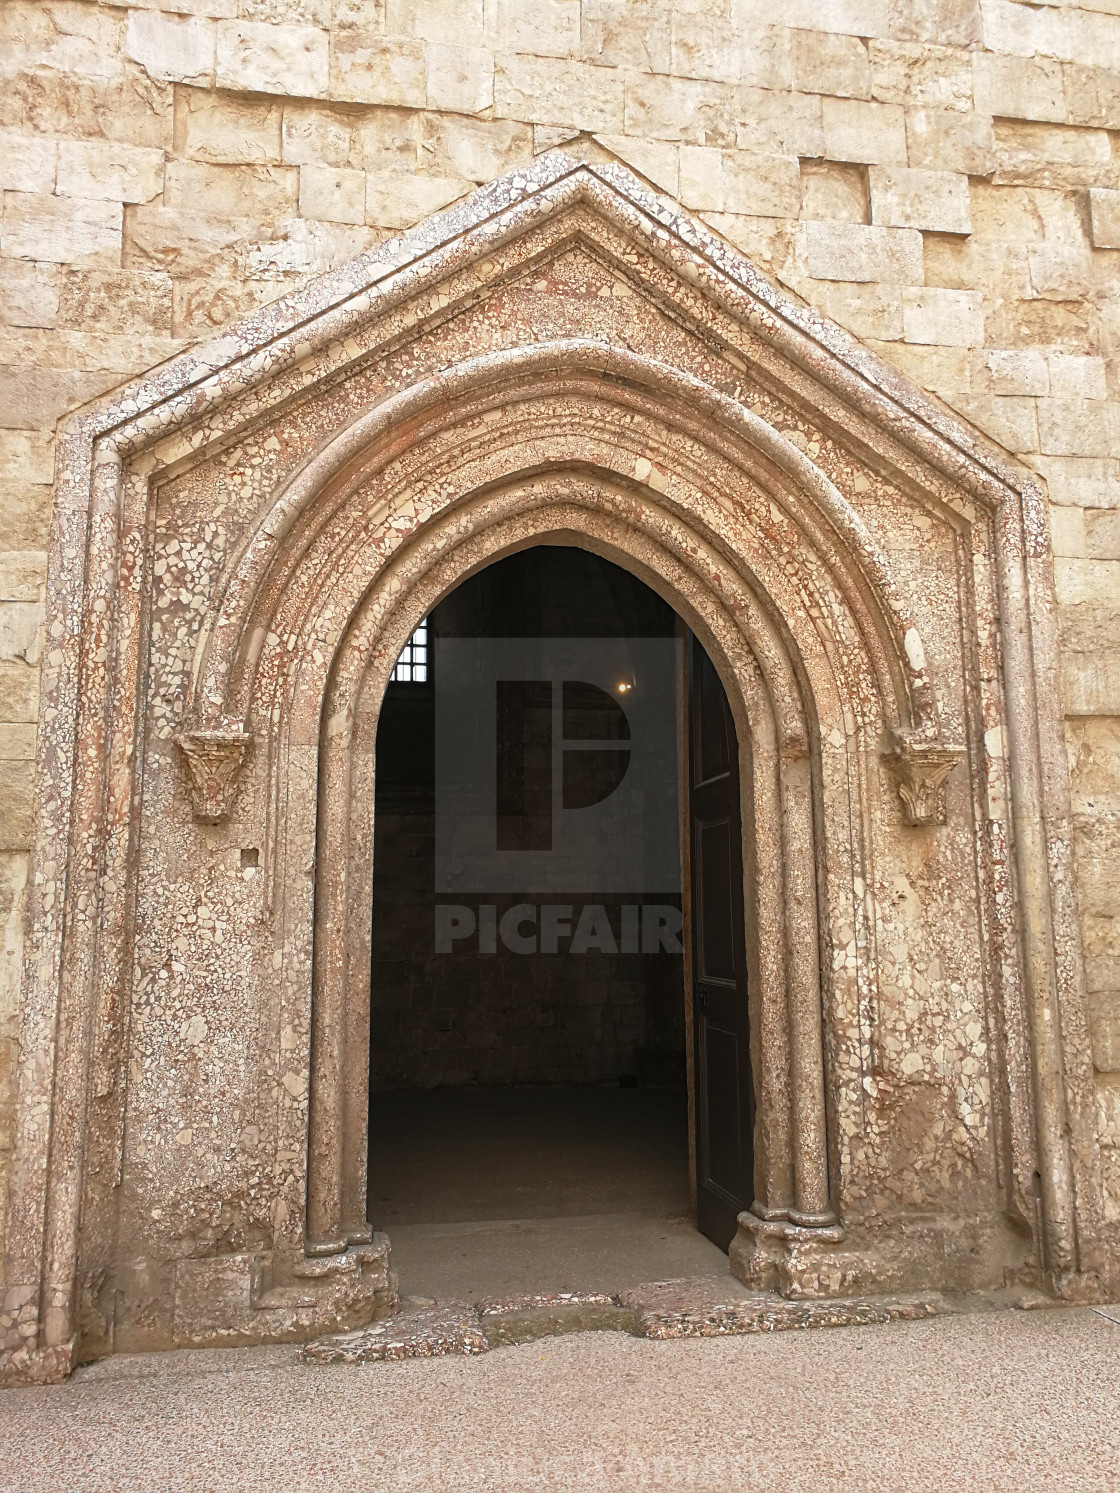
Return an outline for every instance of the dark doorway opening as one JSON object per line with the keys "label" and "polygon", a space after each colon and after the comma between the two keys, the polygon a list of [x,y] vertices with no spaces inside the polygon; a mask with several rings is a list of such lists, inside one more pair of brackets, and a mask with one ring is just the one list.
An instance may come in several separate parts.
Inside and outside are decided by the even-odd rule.
{"label": "dark doorway opening", "polygon": [[[749,1064],[727,1083],[725,1017],[741,993],[744,1040],[746,991],[704,984],[724,1021],[696,1028],[697,1124],[690,1128],[685,985],[694,975],[675,935],[682,903],[679,864],[673,886],[443,887],[437,867],[437,692],[453,639],[664,639],[670,701],[693,718],[701,698],[711,710],[713,670],[690,692],[686,676],[707,660],[667,604],[634,576],[589,551],[542,545],[512,555],[466,580],[436,608],[386,691],[377,737],[370,1087],[369,1218],[389,1233],[405,1294],[474,1296],[530,1290],[611,1289],[668,1274],[712,1273],[721,1263],[698,1224],[726,1251],[738,1195],[728,1190],[727,1137],[728,1106],[749,1105]],[[596,684],[565,680],[553,697],[539,678],[500,681],[494,694],[496,763],[495,846],[519,853],[553,849],[551,811],[593,805],[624,783],[630,742],[625,707],[633,679],[619,670],[620,709]],[[681,820],[675,793],[651,810],[671,819],[674,838]],[[552,752],[550,731],[581,738],[578,751]],[[680,786],[695,821],[698,801],[690,778]],[[720,930],[708,914],[708,965]],[[716,890],[710,867],[704,893],[710,910]],[[692,1161],[692,1131],[701,1141],[698,1173]],[[711,742],[693,724],[693,751]]]}

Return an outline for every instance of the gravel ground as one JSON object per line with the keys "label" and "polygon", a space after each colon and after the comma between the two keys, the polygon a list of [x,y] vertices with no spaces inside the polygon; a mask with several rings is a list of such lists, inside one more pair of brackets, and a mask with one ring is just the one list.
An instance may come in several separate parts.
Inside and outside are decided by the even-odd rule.
{"label": "gravel ground", "polygon": [[0,1429],[6,1449],[0,1487],[23,1493],[116,1490],[406,1490],[511,1493],[534,1490],[653,1490],[890,1493],[1024,1493],[1120,1489],[1120,1313],[1073,1309],[987,1313],[922,1321],[716,1340],[651,1342],[615,1333],[583,1333],[497,1350],[483,1356],[335,1368],[296,1365],[288,1348],[184,1353],[111,1360],[82,1371],[63,1387],[0,1393]]}

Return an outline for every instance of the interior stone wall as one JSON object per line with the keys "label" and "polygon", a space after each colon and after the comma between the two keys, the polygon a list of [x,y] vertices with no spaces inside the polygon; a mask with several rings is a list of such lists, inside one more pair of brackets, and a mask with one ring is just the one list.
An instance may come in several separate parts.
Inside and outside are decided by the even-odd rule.
{"label": "interior stone wall", "polygon": [[42,602],[56,420],[70,410],[545,149],[578,134],[625,162],[1036,470],[1048,483],[1063,645],[1063,679],[1076,820],[1076,851],[1110,1220],[1120,1221],[1120,416],[1117,277],[1120,242],[1120,20],[1106,0],[1056,4],[974,0],[454,0],[184,0],[165,5],[16,0],[0,9],[0,832],[0,1220],[7,1177],[22,914],[43,633]]}

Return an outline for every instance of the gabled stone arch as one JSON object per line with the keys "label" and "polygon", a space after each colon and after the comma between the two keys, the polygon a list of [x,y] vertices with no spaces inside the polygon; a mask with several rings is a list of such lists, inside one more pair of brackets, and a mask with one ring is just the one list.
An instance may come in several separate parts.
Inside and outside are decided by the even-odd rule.
{"label": "gabled stone arch", "polygon": [[[8,1373],[45,1379],[66,1372],[75,1352],[150,1342],[298,1334],[375,1309],[370,1246],[346,1242],[361,1233],[355,1156],[308,1139],[308,1081],[337,1115],[346,1089],[309,1024],[347,1006],[345,926],[361,903],[377,701],[389,664],[418,611],[488,555],[547,533],[601,546],[660,587],[711,646],[752,746],[752,793],[784,837],[787,897],[801,930],[761,949],[756,984],[766,1062],[761,1215],[743,1220],[737,1268],[792,1292],[982,1281],[1012,1263],[1062,1292],[1087,1291],[1105,1268],[1077,926],[1068,866],[1068,786],[1062,748],[1044,499],[1030,475],[617,166],[588,166],[554,152],[73,417],[60,432],[54,514],[5,1332]],[[314,856],[339,815],[353,817],[347,886],[315,890]],[[548,402],[573,416],[530,460],[528,432]],[[236,880],[237,845],[263,848],[263,875]],[[801,1101],[812,1090],[814,1139],[799,1154]],[[938,782],[964,751],[939,826]],[[355,1001],[328,1032],[344,1046]]]}

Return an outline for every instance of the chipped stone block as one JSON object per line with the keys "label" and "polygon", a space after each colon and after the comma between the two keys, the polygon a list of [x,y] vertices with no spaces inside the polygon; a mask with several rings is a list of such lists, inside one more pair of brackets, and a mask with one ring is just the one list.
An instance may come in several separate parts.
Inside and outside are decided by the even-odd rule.
{"label": "chipped stone block", "polygon": [[867,37],[886,35],[889,27],[889,8],[886,0],[732,0],[732,16],[735,23],[748,31],[761,24],[771,24]]}
{"label": "chipped stone block", "polygon": [[779,93],[767,90],[742,88],[738,96],[738,121],[736,141],[740,148],[776,154],[815,158],[825,155],[822,117],[822,101],[819,96],[800,93]]}
{"label": "chipped stone block", "polygon": [[[743,151],[723,151],[722,156],[722,172],[723,210],[736,213],[749,213],[756,216],[796,217],[799,211],[801,191],[799,162],[796,157],[751,155]],[[684,152],[687,147],[682,147],[682,173]]]}
{"label": "chipped stone block", "polygon": [[90,5],[70,3],[39,4],[21,0],[9,0],[0,10],[0,54],[5,60],[5,71],[16,71],[24,67],[48,70],[58,75],[105,80],[118,78],[121,74],[122,38],[125,22],[123,14]]}
{"label": "chipped stone block", "polygon": [[1077,125],[1094,126],[1111,130],[1120,130],[1120,77],[1115,70],[1066,64],[1062,71],[1068,123]]}
{"label": "chipped stone block", "polygon": [[1093,356],[1082,356],[1052,351],[1047,358],[1049,373],[1050,391],[1056,398],[1103,399],[1107,397],[1106,369],[1104,359]]}
{"label": "chipped stone block", "polygon": [[372,166],[373,162],[365,159],[360,141],[362,125],[351,110],[297,100],[284,106],[281,129],[281,153],[284,164],[363,167]]}
{"label": "chipped stone block", "polygon": [[896,39],[966,48],[982,41],[981,0],[890,0],[890,35]]}
{"label": "chipped stone block", "polygon": [[0,658],[0,712],[7,722],[33,724],[38,720],[39,708],[39,670],[28,666],[25,661]]}
{"label": "chipped stone block", "polygon": [[[1073,510],[1083,512],[1085,527],[1085,552],[1092,558],[1120,559],[1120,510],[1106,509],[1102,510]],[[1120,792],[1120,771],[1114,779]]]}
{"label": "chipped stone block", "polygon": [[0,259],[0,325],[49,328],[55,326],[59,301],[59,271],[55,265],[41,265],[26,261],[11,259]]}
{"label": "chipped stone block", "polygon": [[671,11],[659,0],[584,0],[581,12],[582,54],[585,60],[606,66],[627,67],[647,72],[670,73]]}
{"label": "chipped stone block", "polygon": [[[0,852],[27,851],[31,845],[34,766],[34,761],[17,762],[5,761],[3,771],[0,775]],[[0,648],[2,644],[4,627],[2,606],[0,609]]]}
{"label": "chipped stone block", "polygon": [[[931,236],[924,240],[926,283],[960,289],[985,288],[992,296],[1003,297],[1017,306],[1033,294],[1026,251],[1011,244],[978,242],[975,237]],[[999,346],[1000,342],[989,327],[989,341]],[[1012,346],[1021,346],[1022,336],[1013,339]]]}
{"label": "chipped stone block", "polygon": [[95,326],[99,334],[152,333],[170,335],[172,322],[172,287],[170,277],[165,273],[140,270],[103,271],[72,269],[60,275],[58,296],[58,324],[60,328],[86,329]]}
{"label": "chipped stone block", "polygon": [[1120,248],[1120,191],[1105,189],[1093,189],[1089,192],[1092,242],[1095,247],[1101,249],[1111,249]]}
{"label": "chipped stone block", "polygon": [[1039,449],[1038,429],[1036,421],[1035,400],[1024,398],[973,394],[960,396],[955,403],[960,412],[994,440],[1008,450],[1016,453],[1031,452]]}
{"label": "chipped stone block", "polygon": [[388,39],[372,32],[346,32],[332,36],[330,79],[330,95],[340,100],[403,107],[423,108],[426,101],[426,69],[423,43],[408,40]]}
{"label": "chipped stone block", "polygon": [[449,177],[459,176],[469,182],[484,183],[533,158],[533,134],[528,127],[509,121],[479,121],[454,117],[440,119],[435,151],[434,170]]}
{"label": "chipped stone block", "polygon": [[1041,455],[1032,463],[1047,482],[1051,503],[1075,504],[1088,508],[1120,511],[1120,473],[1116,460],[1104,458],[1070,457]]}
{"label": "chipped stone block", "polygon": [[986,175],[992,170],[995,158],[994,122],[986,116],[973,112],[965,113],[942,109],[922,108],[907,111],[906,120],[908,162],[911,167],[959,172],[972,176]]}
{"label": "chipped stone block", "polygon": [[[593,132],[623,132],[623,77],[618,70],[567,60],[506,55],[495,62],[495,114],[531,123],[564,125]],[[654,134],[658,132],[638,128],[627,133]],[[658,79],[662,86],[669,80]]]}
{"label": "chipped stone block", "polygon": [[179,82],[205,87],[212,81],[215,61],[215,30],[213,24],[195,17],[173,16],[154,10],[136,10],[129,13],[125,42],[126,55],[137,63],[153,78],[166,82]]}
{"label": "chipped stone block", "polygon": [[0,189],[37,193],[48,193],[53,190],[55,184],[57,157],[57,141],[7,130],[0,130]]}
{"label": "chipped stone block", "polygon": [[120,202],[15,192],[5,193],[3,222],[0,228],[0,253],[6,256],[62,263],[116,267],[120,265],[123,217],[123,208]]}
{"label": "chipped stone block", "polygon": [[365,173],[344,168],[305,166],[299,169],[299,212],[305,217],[343,223],[365,223]]}
{"label": "chipped stone block", "polygon": [[1085,510],[1074,507],[1051,506],[1049,518],[1052,547],[1055,557],[1084,557],[1086,552]]}
{"label": "chipped stone block", "polygon": [[797,158],[752,156],[746,153],[682,145],[680,149],[680,192],[682,202],[699,209],[762,216],[788,217],[796,215],[800,199],[800,173]]}
{"label": "chipped stone block", "polygon": [[1025,187],[995,186],[983,181],[970,182],[971,210],[974,236],[980,240],[992,240],[1021,247],[1068,246],[1084,249],[1086,245],[1084,201],[1079,193]]}
{"label": "chipped stone block", "polygon": [[521,0],[497,0],[497,39],[500,50],[543,57],[567,58],[579,53],[580,0],[539,0],[528,6]]}
{"label": "chipped stone block", "polygon": [[600,143],[660,190],[674,197],[679,197],[679,147],[671,142],[647,141],[634,137],[622,135],[600,134],[595,137]]}
{"label": "chipped stone block", "polygon": [[329,78],[328,33],[316,27],[247,21],[230,21],[217,23],[215,76],[218,87],[253,92],[321,98],[327,94]]}
{"label": "chipped stone block", "polygon": [[1050,397],[1038,400],[1037,408],[1040,451],[1045,454],[1097,457],[1120,457],[1120,404],[1110,401]]}
{"label": "chipped stone block", "polygon": [[309,1342],[300,1349],[299,1356],[303,1363],[360,1363],[453,1355],[474,1355],[487,1351],[489,1346],[477,1309],[464,1304],[452,1302],[407,1312],[359,1331]]}
{"label": "chipped stone block", "polygon": [[276,163],[281,160],[281,129],[284,109],[276,102],[253,100],[191,89],[182,91],[183,117],[183,154],[193,159],[212,164]]}
{"label": "chipped stone block", "polygon": [[164,153],[158,150],[105,141],[64,141],[59,142],[57,190],[60,195],[137,203],[149,202],[163,191]]}
{"label": "chipped stone block", "polygon": [[846,99],[824,98],[822,105],[825,151],[828,159],[885,165],[905,165],[907,160],[906,132],[904,111],[897,105]]}
{"label": "chipped stone block", "polygon": [[871,343],[884,357],[919,386],[951,402],[972,391],[972,371],[969,353],[961,349],[939,345],[897,341],[887,344]]}
{"label": "chipped stone block", "polygon": [[430,41],[427,49],[426,100],[429,108],[454,111],[465,114],[478,114],[491,107],[494,100],[494,57],[491,51],[476,47],[450,46]]}
{"label": "chipped stone block", "polygon": [[976,109],[983,113],[1004,118],[1064,123],[1067,116],[1062,67],[1059,62],[1041,58],[1034,59],[977,52],[973,64]]}
{"label": "chipped stone block", "polygon": [[858,285],[823,282],[813,287],[813,299],[820,309],[858,337],[890,342],[901,338],[903,334],[902,293],[900,287],[871,283]]}
{"label": "chipped stone block", "polygon": [[818,93],[867,100],[870,96],[870,71],[867,46],[859,37],[811,30],[793,30],[790,34],[791,75],[794,88],[805,93]]}
{"label": "chipped stone block", "polygon": [[868,44],[871,96],[879,101],[904,105],[965,112],[972,107],[972,54],[951,47],[892,40],[875,39]]}
{"label": "chipped stone block", "polygon": [[908,288],[902,291],[904,333],[905,341],[959,347],[968,347],[982,344],[984,337],[982,308],[983,296],[978,292],[929,287]]}
{"label": "chipped stone block", "polygon": [[800,216],[806,219],[853,222],[866,224],[870,222],[870,205],[867,168],[859,165],[822,161],[800,160],[801,197]]}
{"label": "chipped stone block", "polygon": [[1108,134],[1101,130],[1065,128],[1049,124],[997,119],[994,123],[995,150],[993,179],[994,183],[1047,187],[1116,187],[1117,174]]}
{"label": "chipped stone block", "polygon": [[920,284],[923,277],[921,234],[913,230],[842,223],[811,222],[804,224],[809,274],[814,278],[857,282],[878,281],[887,283]]}
{"label": "chipped stone block", "polygon": [[457,178],[409,176],[399,173],[368,173],[366,180],[366,223],[386,228],[402,228],[411,226],[427,215],[447,205],[471,189],[472,184]]}
{"label": "chipped stone block", "polygon": [[[484,0],[383,0],[385,34],[457,46],[475,45],[483,33],[486,22]],[[357,14],[350,24],[369,25],[378,8],[362,4],[362,0],[357,0]]]}
{"label": "chipped stone block", "polygon": [[146,205],[130,209],[127,219],[124,248],[124,264],[126,268],[155,269],[187,275],[211,267],[221,258],[230,259],[241,244],[266,237],[265,226],[247,217],[225,218],[201,214],[187,207],[181,210],[155,205]]}
{"label": "chipped stone block", "polygon": [[1033,291],[1036,295],[1064,302],[1082,300],[1089,296],[1098,280],[1105,280],[1109,278],[1107,269],[1101,276],[1102,267],[1089,248],[1077,245],[1055,244],[1032,244],[1027,251]]}
{"label": "chipped stone block", "polygon": [[196,162],[170,161],[167,166],[164,200],[168,209],[190,210],[201,215],[268,219],[296,209],[300,174],[292,167],[264,165],[242,166],[237,165],[219,166]]}
{"label": "chipped stone block", "polygon": [[62,415],[95,397],[119,381],[119,372],[100,372],[44,367],[0,367],[0,425],[15,429],[52,428]]}
{"label": "chipped stone block", "polygon": [[967,234],[971,232],[971,223],[968,178],[962,174],[901,167],[872,167],[869,172],[869,181],[872,223],[890,226],[907,227],[943,233]]}
{"label": "chipped stone block", "polygon": [[6,483],[13,484],[18,482],[31,485],[51,485],[54,475],[54,445],[53,432],[25,431],[1,431],[0,436],[0,470]]}
{"label": "chipped stone block", "polygon": [[790,36],[785,27],[761,25],[748,31],[727,17],[671,11],[671,62],[667,70],[672,76],[732,83],[743,82],[751,85],[778,89],[790,86]]}
{"label": "chipped stone block", "polygon": [[1041,353],[1031,350],[994,349],[985,353],[985,365],[989,374],[990,392],[996,394],[1046,396],[1050,391],[1047,362]]}
{"label": "chipped stone block", "polygon": [[[647,137],[720,147],[736,144],[735,115],[735,92],[731,85],[716,82],[669,78],[639,76],[627,82],[625,100],[625,133]],[[597,129],[612,129],[620,126],[600,125]]]}

